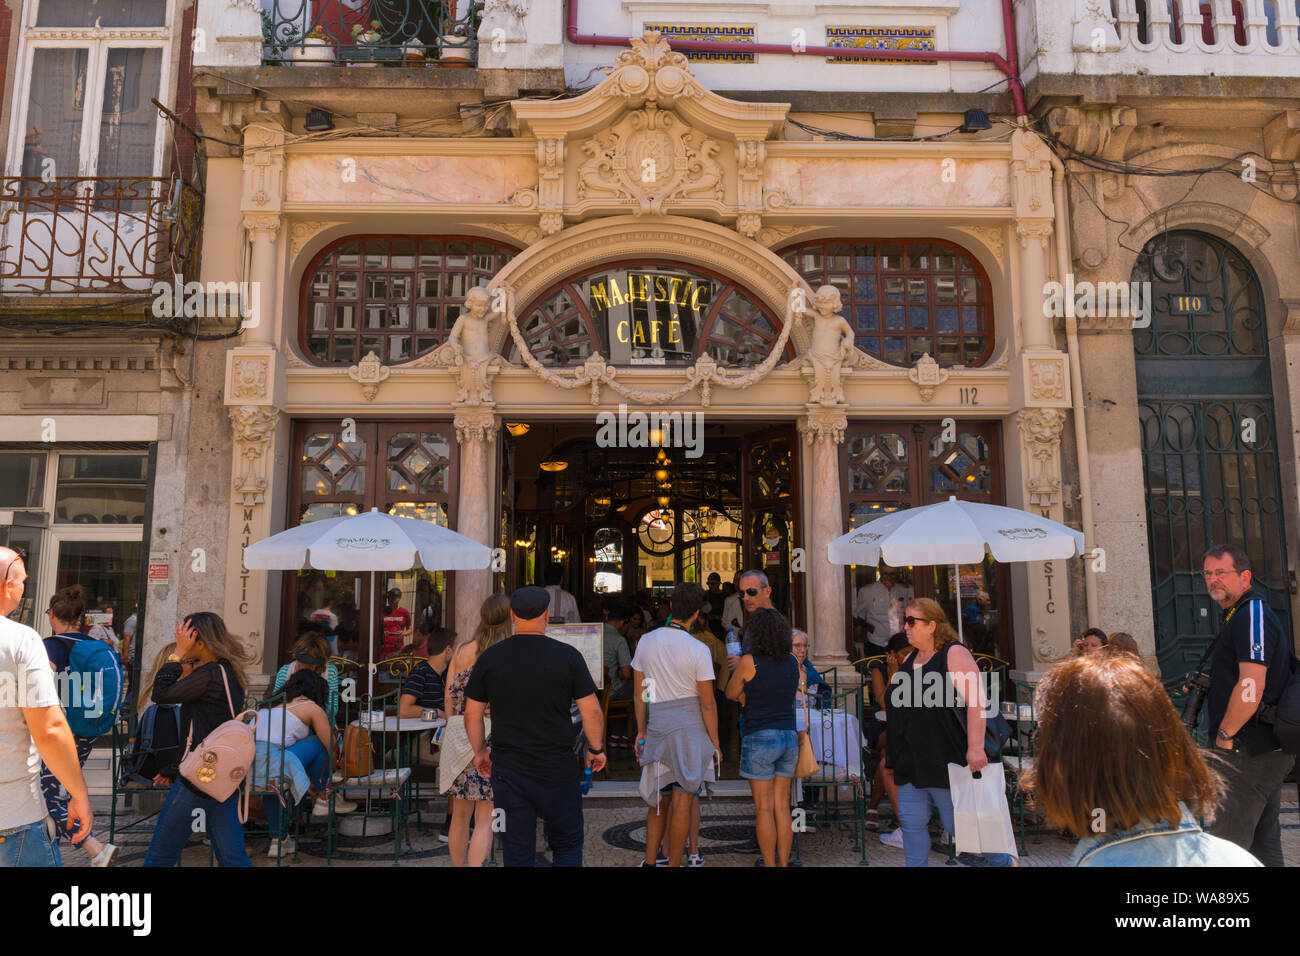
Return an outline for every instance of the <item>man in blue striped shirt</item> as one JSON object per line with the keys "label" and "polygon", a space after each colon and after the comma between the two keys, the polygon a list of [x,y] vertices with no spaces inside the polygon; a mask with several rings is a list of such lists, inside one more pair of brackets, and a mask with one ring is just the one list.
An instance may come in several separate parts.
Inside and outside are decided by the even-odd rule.
{"label": "man in blue striped shirt", "polygon": [[1225,612],[1224,624],[1216,638],[1211,655],[1211,684],[1207,700],[1209,727],[1215,747],[1228,763],[1224,773],[1227,791],[1209,832],[1247,849],[1267,866],[1283,867],[1279,819],[1281,783],[1296,758],[1280,750],[1271,726],[1257,719],[1260,706],[1276,704],[1290,677],[1294,656],[1291,641],[1261,592],[1253,589],[1250,562],[1244,550],[1232,545],[1215,545],[1203,557],[1203,575],[1209,595]]}

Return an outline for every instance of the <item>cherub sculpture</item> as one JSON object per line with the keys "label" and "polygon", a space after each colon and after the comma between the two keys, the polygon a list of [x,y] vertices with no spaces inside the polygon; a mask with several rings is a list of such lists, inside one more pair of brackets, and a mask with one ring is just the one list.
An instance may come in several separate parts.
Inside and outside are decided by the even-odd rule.
{"label": "cherub sculpture", "polygon": [[805,355],[804,373],[807,378],[811,371],[810,403],[828,405],[845,404],[841,375],[845,363],[851,363],[854,349],[855,336],[853,328],[839,313],[842,304],[840,292],[834,286],[824,285],[816,291],[813,301],[814,311],[801,313],[803,317],[812,316],[813,327],[810,347]]}
{"label": "cherub sculpture", "polygon": [[458,369],[458,389],[456,401],[474,405],[492,402],[491,378],[505,361],[492,350],[492,323],[503,318],[500,312],[489,312],[489,294],[485,287],[477,286],[467,291],[463,310],[455,322],[446,342],[430,355],[430,363]]}

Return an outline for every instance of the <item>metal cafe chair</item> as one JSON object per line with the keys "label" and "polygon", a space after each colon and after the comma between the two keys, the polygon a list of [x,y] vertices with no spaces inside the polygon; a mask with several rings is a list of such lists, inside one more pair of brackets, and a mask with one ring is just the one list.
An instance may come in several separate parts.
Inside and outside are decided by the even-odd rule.
{"label": "metal cafe chair", "polygon": [[[824,823],[849,832],[852,844],[860,853],[859,865],[867,866],[865,816],[866,799],[863,777],[867,763],[861,740],[861,726],[863,714],[863,688],[860,675],[855,673],[845,686],[841,686],[836,667],[821,674],[828,684],[830,708],[824,706],[809,713],[813,726],[809,727],[820,768],[816,774],[802,781],[803,788],[814,788],[819,795],[815,801],[819,824]],[[803,708],[797,706],[797,718],[802,717]]]}
{"label": "metal cafe chair", "polygon": [[[333,804],[337,796],[363,804],[358,809],[362,822],[361,836],[366,837],[373,808],[386,801],[393,837],[393,865],[397,866],[410,799],[412,768],[401,764],[401,755],[405,749],[398,733],[397,705],[400,699],[400,688],[372,697],[364,695],[355,701],[341,701],[340,711],[344,716],[345,732],[355,724],[357,756],[370,766],[370,772],[356,776],[346,776],[329,791],[329,825],[332,832],[336,816]],[[339,773],[347,774],[346,768],[346,753],[341,755]],[[408,849],[411,840],[407,834]]]}

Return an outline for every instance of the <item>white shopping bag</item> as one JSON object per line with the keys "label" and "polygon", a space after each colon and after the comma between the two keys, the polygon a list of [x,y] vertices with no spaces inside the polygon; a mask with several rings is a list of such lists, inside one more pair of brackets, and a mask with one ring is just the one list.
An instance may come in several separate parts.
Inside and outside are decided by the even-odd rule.
{"label": "white shopping bag", "polygon": [[951,797],[954,810],[956,852],[981,854],[1005,853],[1018,857],[1009,808],[1006,798],[1005,779],[1002,763],[989,763],[976,778],[967,766],[948,764]]}

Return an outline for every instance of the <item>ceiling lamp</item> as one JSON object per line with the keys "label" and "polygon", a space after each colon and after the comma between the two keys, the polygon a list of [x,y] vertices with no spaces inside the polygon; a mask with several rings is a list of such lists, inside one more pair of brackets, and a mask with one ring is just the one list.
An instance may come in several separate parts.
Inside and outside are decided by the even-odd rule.
{"label": "ceiling lamp", "polygon": [[597,506],[603,508],[608,508],[611,503],[611,498],[606,495],[598,495],[593,498],[593,503]]}
{"label": "ceiling lamp", "polygon": [[659,468],[654,473],[654,478],[661,483],[665,482],[669,479],[670,475],[669,471],[665,468]]}
{"label": "ceiling lamp", "polygon": [[505,422],[505,428],[512,437],[519,438],[527,434],[531,430],[531,425],[527,423],[515,422]]}
{"label": "ceiling lamp", "polygon": [[670,498],[666,495],[662,495],[657,498],[657,502],[661,510],[662,509],[667,509],[670,504]]}
{"label": "ceiling lamp", "polygon": [[553,427],[552,432],[552,450],[544,459],[539,462],[539,467],[544,471],[552,473],[564,471],[568,466],[568,462],[564,460],[554,456],[555,431]]}
{"label": "ceiling lamp", "polygon": [[659,448],[656,455],[656,463],[660,466],[665,466],[671,463],[667,455],[663,449]]}

